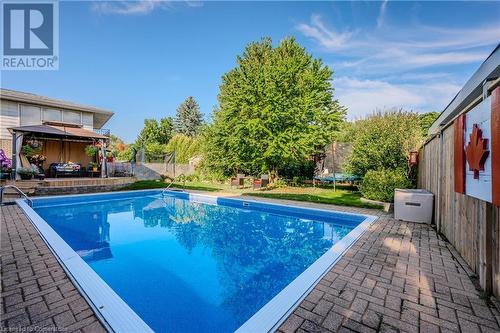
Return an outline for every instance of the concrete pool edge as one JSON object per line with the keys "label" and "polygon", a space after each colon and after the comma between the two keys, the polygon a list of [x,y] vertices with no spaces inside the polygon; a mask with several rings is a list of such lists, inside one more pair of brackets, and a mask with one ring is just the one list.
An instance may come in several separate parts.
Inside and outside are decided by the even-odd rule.
{"label": "concrete pool edge", "polygon": [[[237,330],[237,332],[268,332],[277,329],[287,318],[327,272],[341,259],[343,255],[364,233],[379,217],[372,215],[326,209],[276,203],[251,199],[227,198],[212,195],[156,189],[152,190],[128,191],[77,195],[51,196],[36,198],[36,202],[54,198],[98,196],[110,194],[150,193],[154,194],[167,193],[171,196],[198,202],[217,205],[219,198],[236,202],[241,202],[242,208],[251,209],[248,204],[262,204],[277,207],[282,207],[285,215],[288,210],[292,208],[303,210],[312,213],[317,212],[332,214],[350,215],[364,218],[353,230],[332,247],[260,309]],[[17,203],[59,261],[74,284],[86,299],[98,317],[108,330],[118,332],[140,331],[145,332],[152,331],[149,327],[106,283],[85,262],[24,200],[20,199]]]}
{"label": "concrete pool edge", "polygon": [[71,281],[86,300],[98,318],[108,331],[113,332],[154,332],[114,291],[98,274],[93,271],[90,267],[32,208],[28,205],[24,199],[20,199],[15,201],[26,215],[39,234],[61,265]]}
{"label": "concrete pool edge", "polygon": [[241,326],[240,326],[236,332],[241,333],[270,332],[277,330],[280,326],[314,288],[319,282],[342,257],[349,249],[368,229],[379,217],[374,216],[369,216],[347,235],[338,242],[289,284]]}

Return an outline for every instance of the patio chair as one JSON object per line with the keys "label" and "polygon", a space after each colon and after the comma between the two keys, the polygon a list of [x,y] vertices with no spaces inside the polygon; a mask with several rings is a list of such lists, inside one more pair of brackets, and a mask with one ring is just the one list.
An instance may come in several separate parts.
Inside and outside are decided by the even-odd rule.
{"label": "patio chair", "polygon": [[265,174],[263,175],[261,175],[260,179],[254,179],[253,183],[253,187],[254,191],[256,189],[266,188],[269,184],[269,175]]}
{"label": "patio chair", "polygon": [[242,187],[244,186],[244,182],[245,174],[237,174],[237,176],[236,177],[232,177],[230,182],[230,186],[232,187],[234,186],[238,187]]}

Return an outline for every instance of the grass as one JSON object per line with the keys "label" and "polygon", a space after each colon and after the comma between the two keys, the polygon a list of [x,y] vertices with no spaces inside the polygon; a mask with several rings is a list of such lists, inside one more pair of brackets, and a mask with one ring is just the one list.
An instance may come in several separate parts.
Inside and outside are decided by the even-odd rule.
{"label": "grass", "polygon": [[[157,180],[140,180],[142,181],[137,181],[120,189],[120,191],[133,190],[155,189],[162,188],[166,188],[171,183],[167,183]],[[210,184],[198,182],[187,182],[184,187],[182,183],[173,183],[170,187],[179,188],[183,188],[191,190],[209,191],[210,192],[219,191],[222,189],[218,187],[217,188],[214,184]]]}
{"label": "grass", "polygon": [[[292,186],[267,190],[252,190],[247,187],[243,189],[232,188],[226,184],[219,184],[203,182],[186,182],[185,184],[179,183],[174,183],[171,187],[212,192],[218,192],[226,194],[231,194],[235,196],[244,195],[266,198],[290,200],[327,204],[357,207],[364,208],[371,208],[380,209],[381,207],[361,202],[361,195],[354,186],[343,185],[337,186],[336,191],[333,190],[333,186],[329,185],[318,186],[314,187],[309,185],[297,186]],[[131,184],[119,190],[138,190],[165,188],[170,184],[161,181],[151,180],[142,180]]]}
{"label": "grass", "polygon": [[299,187],[297,188],[287,188],[258,192],[247,192],[243,195],[266,198],[277,199],[301,201],[317,203],[366,208],[371,208],[380,209],[381,207],[361,202],[361,194],[356,191],[351,191],[338,189],[334,192],[333,189],[313,188],[311,187],[307,188]]}

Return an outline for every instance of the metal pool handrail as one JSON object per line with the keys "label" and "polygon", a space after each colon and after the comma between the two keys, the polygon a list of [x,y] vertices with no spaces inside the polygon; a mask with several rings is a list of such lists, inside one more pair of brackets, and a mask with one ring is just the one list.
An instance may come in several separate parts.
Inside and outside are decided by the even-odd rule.
{"label": "metal pool handrail", "polygon": [[13,185],[5,185],[1,187],[0,188],[0,205],[3,205],[4,193],[5,189],[10,188],[14,189],[17,193],[25,198],[31,208],[33,205],[33,203],[31,199],[20,189],[17,186]]}
{"label": "metal pool handrail", "polygon": [[[161,195],[164,195],[174,183],[175,181],[175,177],[167,186],[167,187],[163,189],[161,193],[163,194]],[[182,190],[185,191],[185,186],[186,180],[184,177],[182,185]],[[184,174],[183,174],[181,174],[177,177],[184,176]]]}

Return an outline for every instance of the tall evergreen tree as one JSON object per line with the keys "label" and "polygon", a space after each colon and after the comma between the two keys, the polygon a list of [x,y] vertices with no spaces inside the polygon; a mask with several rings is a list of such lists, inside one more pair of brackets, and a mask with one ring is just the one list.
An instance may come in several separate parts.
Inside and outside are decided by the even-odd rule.
{"label": "tall evergreen tree", "polygon": [[199,129],[203,123],[203,116],[200,111],[199,106],[195,99],[190,96],[177,108],[176,115],[174,121],[174,128],[177,133],[186,135],[192,137],[196,136]]}

